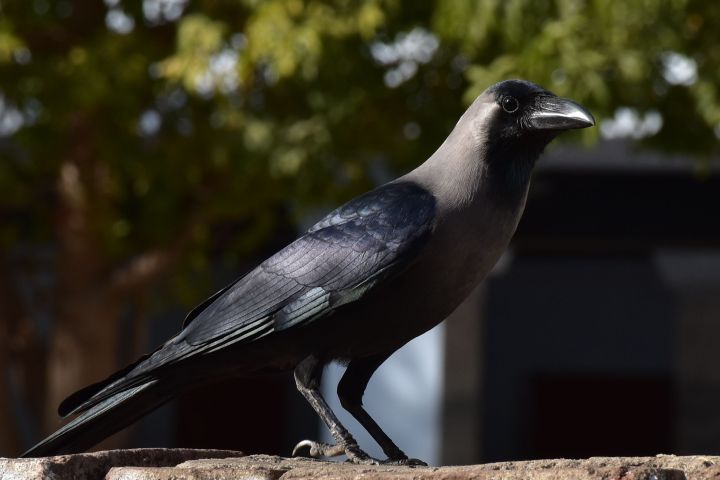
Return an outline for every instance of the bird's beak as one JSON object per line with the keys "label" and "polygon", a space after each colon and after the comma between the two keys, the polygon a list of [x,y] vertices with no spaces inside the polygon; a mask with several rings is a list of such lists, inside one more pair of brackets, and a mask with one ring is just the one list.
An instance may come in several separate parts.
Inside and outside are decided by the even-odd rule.
{"label": "bird's beak", "polygon": [[544,95],[537,98],[535,107],[529,116],[528,121],[529,125],[534,129],[541,130],[563,130],[585,128],[595,125],[595,120],[591,113],[579,104],[571,100],[551,95]]}

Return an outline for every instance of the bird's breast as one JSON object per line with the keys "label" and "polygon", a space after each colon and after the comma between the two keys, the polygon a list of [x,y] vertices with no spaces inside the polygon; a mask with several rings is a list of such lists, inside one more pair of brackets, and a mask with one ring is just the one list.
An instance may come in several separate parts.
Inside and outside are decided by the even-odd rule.
{"label": "bird's breast", "polygon": [[394,350],[441,322],[453,311],[486,276],[506,249],[518,223],[522,208],[509,212],[487,207],[443,215],[435,227],[427,243],[418,254],[416,260],[402,272],[384,282],[380,288],[375,288],[359,301],[340,308],[321,328],[330,338],[342,337],[342,342],[334,342],[327,349],[327,357],[349,359]]}
{"label": "bird's breast", "polygon": [[452,312],[489,273],[507,248],[520,218],[520,211],[514,212],[489,211],[483,210],[476,216],[461,215],[447,218],[444,224],[438,225],[434,237],[428,245],[431,254],[427,256],[427,262],[420,261],[419,269],[426,270],[422,274],[418,272],[417,276],[426,275],[432,280],[426,288],[442,291],[442,298],[447,299],[442,306],[446,315]]}
{"label": "bird's breast", "polygon": [[398,337],[405,337],[400,345],[423,333],[442,321],[459,306],[492,269],[507,247],[517,226],[522,208],[514,212],[480,210],[474,218],[464,215],[446,215],[443,222],[438,223],[430,240],[415,262],[405,271],[392,280],[394,286],[377,292],[381,296],[390,295],[378,303],[387,307],[374,317],[379,327],[395,332]]}

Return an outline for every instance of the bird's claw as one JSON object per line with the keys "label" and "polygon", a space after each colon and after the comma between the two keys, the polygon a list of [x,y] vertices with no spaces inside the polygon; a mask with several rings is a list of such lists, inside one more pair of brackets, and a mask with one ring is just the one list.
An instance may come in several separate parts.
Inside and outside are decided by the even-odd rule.
{"label": "bird's claw", "polygon": [[345,454],[349,462],[357,464],[363,464],[380,465],[380,461],[370,456],[358,447],[356,443],[345,446],[336,444],[331,444],[307,440],[302,440],[293,448],[292,456],[298,456],[303,449],[307,449],[307,454],[312,458],[333,457]]}
{"label": "bird's claw", "polygon": [[313,458],[328,457],[332,457],[341,455],[345,453],[345,449],[341,445],[323,443],[310,440],[301,440],[293,449],[292,456],[298,456],[301,451],[306,448],[308,449],[308,455]]}

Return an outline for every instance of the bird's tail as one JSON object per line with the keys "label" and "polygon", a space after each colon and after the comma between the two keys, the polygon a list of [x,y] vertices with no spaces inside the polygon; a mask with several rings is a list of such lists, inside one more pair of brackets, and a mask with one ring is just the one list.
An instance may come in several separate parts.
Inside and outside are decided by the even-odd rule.
{"label": "bird's tail", "polygon": [[25,452],[22,457],[36,457],[74,453],[86,450],[108,436],[120,430],[154,409],[166,402],[177,393],[177,385],[172,381],[161,379],[148,379],[148,381],[119,392],[103,400],[84,411],[71,421],[43,440]]}

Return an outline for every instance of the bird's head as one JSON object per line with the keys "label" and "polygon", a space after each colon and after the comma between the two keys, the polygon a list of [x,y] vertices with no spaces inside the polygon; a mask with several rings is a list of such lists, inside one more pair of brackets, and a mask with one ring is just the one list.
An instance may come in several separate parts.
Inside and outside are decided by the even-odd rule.
{"label": "bird's head", "polygon": [[538,156],[547,144],[560,133],[566,130],[590,127],[596,123],[590,112],[574,101],[559,97],[535,84],[524,80],[506,80],[489,87],[478,99],[485,112],[483,125],[479,126],[485,130],[485,137],[499,148],[513,150],[515,146],[525,149],[536,150]]}
{"label": "bird's head", "polygon": [[[574,101],[559,97],[531,82],[520,80],[506,80],[491,86],[479,96],[459,121],[457,130],[459,135],[471,135],[475,140],[474,151],[478,153],[466,165],[470,167],[480,164],[484,167],[478,170],[485,180],[482,188],[493,197],[514,207],[519,205],[527,190],[533,166],[548,143],[565,130],[584,128],[595,125],[595,121],[590,112]],[[451,145],[466,143],[455,141]]]}
{"label": "bird's head", "polygon": [[571,100],[559,97],[531,82],[520,80],[506,80],[491,86],[478,97],[462,116],[447,139],[427,161],[411,174],[423,184],[431,185],[434,191],[448,193],[455,205],[465,204],[475,198],[490,197],[512,208],[517,208],[525,197],[534,164],[548,143],[560,133],[566,130],[589,127],[595,124],[593,116],[582,106]]}

